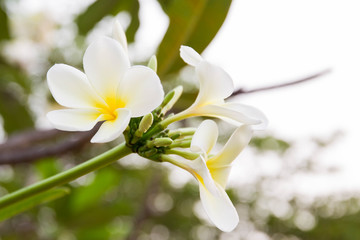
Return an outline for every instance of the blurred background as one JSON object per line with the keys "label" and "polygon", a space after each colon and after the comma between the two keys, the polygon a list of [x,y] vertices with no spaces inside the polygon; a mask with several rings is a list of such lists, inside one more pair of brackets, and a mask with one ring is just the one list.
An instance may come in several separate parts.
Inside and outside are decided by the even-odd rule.
{"label": "blurred background", "polygon": [[[123,140],[106,144],[90,144],[89,140],[95,132],[66,133],[52,129],[45,116],[47,112],[61,107],[52,99],[46,84],[46,72],[55,63],[64,63],[82,69],[82,57],[87,45],[99,36],[110,35],[114,18],[118,19],[126,30],[132,63],[145,64],[154,53],[158,58],[158,72],[166,91],[180,84],[184,86],[185,93],[175,110],[179,111],[192,103],[197,93],[197,84],[191,69],[186,67],[179,57],[179,45],[190,45],[210,61],[223,67],[233,78],[237,91],[229,100],[250,104],[262,110],[271,122],[266,131],[256,132],[251,144],[237,159],[231,175],[228,192],[238,211],[240,218],[239,226],[232,233],[223,233],[210,224],[200,203],[197,183],[189,174],[165,164],[157,164],[132,155],[109,166],[70,183],[71,193],[61,198],[33,208],[0,223],[0,239],[59,239],[63,240],[134,239],[144,240],[189,239],[303,240],[307,239],[346,240],[360,239],[360,198],[359,155],[357,149],[360,117],[358,113],[360,66],[359,2],[355,0],[305,0],[299,1],[269,0],[126,0],[64,0],[60,1],[32,0],[0,0],[0,196],[65,170],[111,148]],[[229,136],[234,127],[219,121],[221,127],[219,149]],[[202,119],[193,119],[180,123],[184,126],[197,126]],[[287,87],[280,86],[289,83]]]}

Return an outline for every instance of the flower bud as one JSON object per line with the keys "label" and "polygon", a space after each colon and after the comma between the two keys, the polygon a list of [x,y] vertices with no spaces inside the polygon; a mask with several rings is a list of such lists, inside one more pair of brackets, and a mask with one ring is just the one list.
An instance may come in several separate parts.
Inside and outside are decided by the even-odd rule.
{"label": "flower bud", "polygon": [[162,109],[161,113],[164,114],[170,110],[173,107],[180,97],[182,93],[183,89],[183,87],[182,86],[178,86],[171,91],[165,96],[163,101],[161,105]]}
{"label": "flower bud", "polygon": [[141,135],[146,132],[152,125],[153,121],[153,117],[152,113],[148,113],[150,114],[145,115],[141,120],[139,124],[139,126],[135,133],[135,136],[139,137],[143,136]]}
{"label": "flower bud", "polygon": [[156,147],[163,147],[170,146],[173,142],[174,141],[170,138],[166,137],[160,137],[162,138],[157,138],[152,141],[150,141],[147,143],[147,147],[151,147],[150,148],[155,146]]}
{"label": "flower bud", "polygon": [[148,63],[148,67],[150,68],[155,72],[157,72],[157,59],[155,55],[153,55],[150,59]]}

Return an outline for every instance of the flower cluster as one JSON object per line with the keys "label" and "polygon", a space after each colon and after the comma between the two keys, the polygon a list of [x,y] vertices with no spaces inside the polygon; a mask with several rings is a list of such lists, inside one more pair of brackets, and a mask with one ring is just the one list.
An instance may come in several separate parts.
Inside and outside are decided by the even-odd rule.
{"label": "flower cluster", "polygon": [[[83,60],[84,73],[70,66],[62,64],[56,64],[48,71],[47,78],[50,91],[57,102],[67,108],[49,112],[47,116],[56,129],[68,131],[86,131],[91,129],[100,121],[101,127],[90,141],[96,143],[109,142],[124,134],[126,146],[139,155],[158,162],[168,162],[186,170],[194,176],[199,184],[200,197],[205,210],[212,222],[220,229],[224,231],[231,231],[237,226],[239,219],[235,208],[225,191],[232,163],[250,141],[254,129],[264,128],[267,124],[267,120],[263,113],[254,107],[237,103],[228,103],[224,100],[232,94],[234,90],[232,79],[223,69],[204,60],[196,51],[189,47],[183,45],[180,50],[180,56],[186,63],[195,68],[195,72],[200,84],[199,92],[195,101],[190,107],[179,113],[166,115],[183,93],[181,85],[171,91],[164,97],[164,92],[159,78],[156,73],[156,58],[151,59],[148,66],[131,66],[129,61],[126,37],[119,23],[115,21],[113,29],[113,38],[103,37],[91,44],[86,51]],[[216,123],[211,120],[204,120],[197,129],[191,128],[184,128],[171,130],[167,128],[171,123],[195,116],[212,117],[223,119],[238,126],[220,152],[211,156],[211,151],[216,143],[218,136],[218,129]]]}

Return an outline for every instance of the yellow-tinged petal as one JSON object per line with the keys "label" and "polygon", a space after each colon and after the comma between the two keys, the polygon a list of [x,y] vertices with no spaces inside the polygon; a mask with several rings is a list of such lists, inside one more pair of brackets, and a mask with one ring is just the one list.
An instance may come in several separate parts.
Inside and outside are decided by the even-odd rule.
{"label": "yellow-tinged petal", "polygon": [[231,170],[232,166],[230,165],[227,166],[211,168],[209,170],[214,181],[218,184],[223,188],[225,189],[227,184],[228,180]]}
{"label": "yellow-tinged petal", "polygon": [[211,120],[206,120],[201,123],[193,136],[190,149],[194,152],[201,152],[205,154],[205,155],[209,154],[211,150],[214,146],[216,143],[218,136],[218,128],[215,122]]}
{"label": "yellow-tinged petal", "polygon": [[203,184],[199,184],[200,194],[201,201],[204,208],[211,221],[215,224],[216,227],[223,231],[228,232],[232,231],[237,225],[239,221],[239,218],[236,210],[234,206],[225,191],[220,185],[216,185],[218,194],[216,195],[212,194]]}
{"label": "yellow-tinged petal", "polygon": [[207,164],[208,168],[220,167],[227,166],[231,164],[242,151],[248,144],[251,139],[253,131],[252,132],[251,126],[245,125],[243,125],[235,130],[235,131],[220,152],[218,153],[214,156],[208,159]]}
{"label": "yellow-tinged petal", "polygon": [[114,112],[116,112],[116,118],[112,120],[105,121],[101,126],[98,131],[91,140],[92,143],[102,143],[111,141],[119,137],[123,132],[127,126],[130,120],[131,116],[131,111],[127,109],[118,109]]}
{"label": "yellow-tinged petal", "polygon": [[142,116],[150,112],[160,105],[164,97],[164,92],[159,78],[155,72],[151,69],[147,67],[143,66],[134,66],[127,70],[118,89],[117,96],[118,99],[122,99],[125,104],[124,107],[130,109],[132,113],[132,117],[137,117]]}
{"label": "yellow-tinged petal", "polygon": [[221,185],[224,189],[226,186],[231,167],[232,162],[238,157],[241,152],[248,144],[252,136],[252,131],[251,127],[247,125],[243,125],[237,129],[232,135],[221,151],[214,156],[208,159],[206,163],[214,181]]}
{"label": "yellow-tinged petal", "polygon": [[97,93],[103,98],[105,102],[113,101],[116,96],[117,88],[121,85],[121,81],[125,72],[127,71],[130,66],[130,63],[127,55],[123,49],[120,43],[113,39],[106,37],[101,37],[96,41],[91,44],[87,49],[84,55],[83,62],[85,72],[87,77]]}
{"label": "yellow-tinged petal", "polygon": [[64,109],[60,110],[50,111],[47,115],[48,120],[52,123],[54,127],[60,130],[67,131],[86,131],[90,130],[95,126],[98,121],[101,121],[102,116],[100,112],[96,110],[88,109]]}

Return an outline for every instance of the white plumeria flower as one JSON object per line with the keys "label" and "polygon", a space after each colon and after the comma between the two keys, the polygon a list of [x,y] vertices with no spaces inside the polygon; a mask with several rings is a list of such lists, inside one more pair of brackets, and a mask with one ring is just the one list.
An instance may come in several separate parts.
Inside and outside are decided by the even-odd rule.
{"label": "white plumeria flower", "polygon": [[224,99],[230,96],[234,90],[233,82],[230,76],[221,68],[210,63],[205,60],[193,49],[187,46],[181,46],[180,53],[181,58],[188,64],[195,67],[195,70],[200,83],[198,96],[193,104],[181,114],[185,117],[196,116],[206,116],[222,118],[222,119],[227,120],[233,123],[248,124],[253,125],[254,129],[261,129],[265,128],[267,124],[267,120],[264,114],[259,110],[250,106],[238,103],[225,103]]}
{"label": "white plumeria flower", "polygon": [[252,136],[252,130],[250,126],[246,125],[237,128],[223,148],[220,152],[213,156],[208,156],[216,142],[218,137],[218,129],[216,123],[211,120],[205,120],[200,125],[193,136],[190,148],[192,152],[196,152],[200,153],[200,157],[194,160],[187,160],[183,158],[177,158],[170,161],[174,164],[188,171],[198,180],[199,184],[201,202],[206,212],[210,219],[220,230],[228,232],[232,231],[237,225],[239,221],[239,217],[235,208],[224,189],[226,186],[231,168],[231,164],[241,152],[248,144]]}
{"label": "white plumeria flower", "polygon": [[120,136],[127,126],[131,117],[138,117],[149,113],[162,103],[164,95],[163,89],[157,74],[151,69],[144,66],[131,66],[127,52],[127,46],[125,34],[121,28],[119,23],[115,21],[113,35],[116,40],[106,37],[102,37],[91,44],[87,49],[84,55],[83,60],[84,73],[73,67],[63,64],[56,64],[47,72],[47,81],[51,92],[56,101],[63,106],[70,109],[66,109],[51,111],[46,115],[56,129],[68,131],[86,131],[91,129],[100,121],[104,121],[100,128],[91,140],[91,142],[108,142],[113,140]]}

